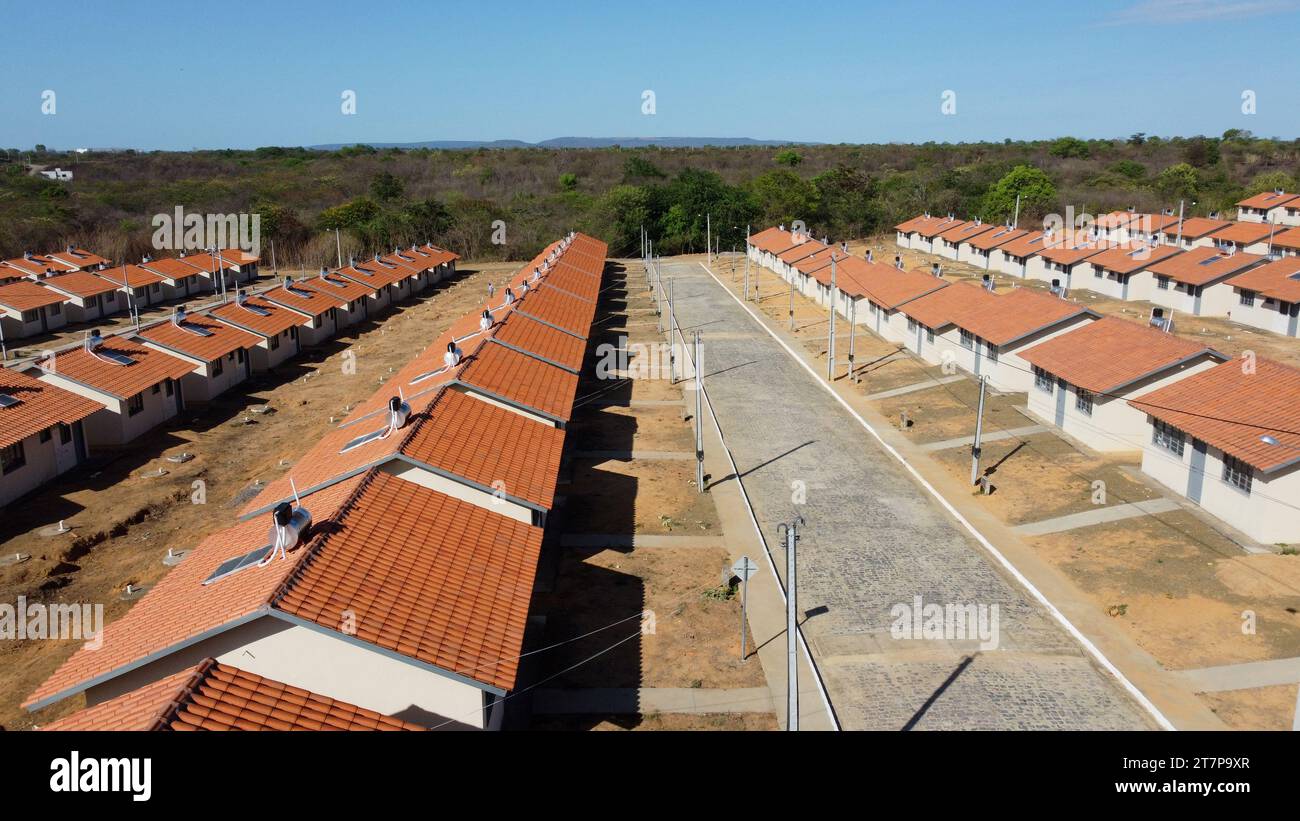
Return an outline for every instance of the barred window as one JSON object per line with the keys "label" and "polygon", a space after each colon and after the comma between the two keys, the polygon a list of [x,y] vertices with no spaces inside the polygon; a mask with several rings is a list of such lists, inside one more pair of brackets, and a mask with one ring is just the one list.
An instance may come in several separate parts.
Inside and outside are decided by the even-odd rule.
{"label": "barred window", "polygon": [[1251,492],[1253,477],[1253,469],[1247,464],[1228,454],[1224,454],[1223,463],[1223,478],[1224,482],[1241,490],[1247,494]]}
{"label": "barred window", "polygon": [[1075,403],[1076,409],[1088,416],[1092,416],[1094,394],[1086,389],[1076,386],[1076,401]]}
{"label": "barred window", "polygon": [[1255,302],[1256,292],[1244,289],[1239,291],[1239,301],[1241,305],[1254,307]]}
{"label": "barred window", "polygon": [[1185,436],[1181,430],[1160,420],[1154,420],[1153,427],[1153,444],[1158,446],[1176,455],[1181,458],[1184,452]]}
{"label": "barred window", "polygon": [[917,324],[916,320],[909,317],[907,321],[907,328],[909,332],[916,330]]}
{"label": "barred window", "polygon": [[1053,378],[1051,374],[1037,366],[1033,366],[1034,380],[1034,384],[1036,388],[1050,394],[1053,392]]}
{"label": "barred window", "polygon": [[964,329],[960,329],[960,343],[963,348],[973,349],[974,345],[974,334]]}
{"label": "barred window", "polygon": [[1157,288],[1163,290],[1169,290],[1171,281],[1169,277],[1163,276],[1157,276]]}
{"label": "barred window", "polygon": [[926,338],[927,342],[933,344],[935,341],[935,333],[933,328],[926,327]]}
{"label": "barred window", "polygon": [[999,348],[995,345],[987,340],[984,342],[986,355],[989,361],[993,363],[998,362]]}

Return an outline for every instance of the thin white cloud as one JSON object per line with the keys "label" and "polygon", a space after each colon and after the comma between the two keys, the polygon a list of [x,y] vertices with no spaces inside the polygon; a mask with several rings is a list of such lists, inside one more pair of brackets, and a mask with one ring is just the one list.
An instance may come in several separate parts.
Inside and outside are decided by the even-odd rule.
{"label": "thin white cloud", "polygon": [[1224,20],[1230,20],[1300,11],[1300,0],[1141,0],[1113,15],[1106,21],[1110,24],[1179,23]]}

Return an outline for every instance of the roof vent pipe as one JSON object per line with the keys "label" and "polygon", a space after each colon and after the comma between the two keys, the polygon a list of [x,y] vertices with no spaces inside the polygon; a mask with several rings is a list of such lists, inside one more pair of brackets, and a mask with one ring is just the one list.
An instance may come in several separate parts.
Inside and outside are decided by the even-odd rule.
{"label": "roof vent pipe", "polygon": [[[293,506],[288,501],[277,504],[273,511],[273,524],[268,534],[271,550],[265,558],[258,562],[258,567],[263,567],[275,559],[277,555],[281,558],[285,558],[287,549],[296,546],[309,529],[312,522],[311,514],[307,509],[299,504]],[[295,502],[299,501],[295,490]]]}

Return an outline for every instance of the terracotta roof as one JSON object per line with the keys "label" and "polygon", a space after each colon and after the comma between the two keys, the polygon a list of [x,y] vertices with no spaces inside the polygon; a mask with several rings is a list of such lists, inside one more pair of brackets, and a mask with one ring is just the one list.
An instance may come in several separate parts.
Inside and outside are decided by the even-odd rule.
{"label": "terracotta roof", "polygon": [[320,316],[326,314],[330,309],[344,307],[348,300],[336,296],[323,289],[315,289],[304,287],[302,283],[294,282],[287,287],[283,284],[262,292],[259,297],[310,316]]}
{"label": "terracotta roof", "polygon": [[179,379],[192,370],[192,363],[119,336],[104,338],[97,354],[115,354],[129,358],[132,364],[121,364],[88,352],[83,346],[63,351],[55,355],[54,368],[39,368],[46,374],[68,379],[120,399],[126,399],[168,379]]}
{"label": "terracotta roof", "polygon": [[1001,225],[971,221],[956,227],[952,228],[940,235],[942,239],[958,244],[972,240],[995,229],[1002,229]]}
{"label": "terracotta roof", "polygon": [[1266,241],[1271,233],[1275,232],[1275,227],[1267,223],[1236,222],[1212,235],[1215,242],[1230,242],[1244,246]]}
{"label": "terracotta roof", "polygon": [[787,263],[794,263],[799,260],[827,249],[826,245],[814,239],[807,238],[778,253],[778,258]]}
{"label": "terracotta roof", "polygon": [[1177,226],[1178,216],[1169,214],[1139,214],[1137,219],[1128,225],[1130,231],[1142,231],[1152,233],[1158,233],[1171,226]]}
{"label": "terracotta roof", "polygon": [[895,231],[903,233],[909,233],[917,231],[921,228],[940,221],[946,218],[922,214],[901,223],[895,226]]}
{"label": "terracotta roof", "polygon": [[247,730],[400,730],[421,731],[424,727],[273,680],[209,659],[137,689],[71,714],[41,729],[49,731],[130,731]]}
{"label": "terracotta roof", "polygon": [[405,266],[385,265],[372,258],[358,261],[335,272],[340,275],[361,283],[376,291],[388,285],[404,281],[413,275],[413,269]]}
{"label": "terracotta roof", "polygon": [[585,357],[586,341],[547,325],[519,312],[512,312],[495,330],[494,339],[501,344],[526,352],[572,371],[579,372]]}
{"label": "terracotta roof", "polygon": [[[209,632],[248,617],[268,604],[306,552],[302,546],[263,567],[250,566],[207,585],[203,584],[223,562],[267,544],[269,516],[241,522],[205,538],[122,616],[104,626],[101,647],[82,646],[33,692],[24,706],[31,710],[73,694],[103,679],[111,678],[143,662],[159,658]],[[309,507],[317,526],[313,535],[326,528],[320,526],[335,519],[367,478],[363,474],[315,494]]]}
{"label": "terracotta roof", "polygon": [[119,286],[91,273],[83,271],[77,271],[57,275],[42,279],[41,284],[81,298],[85,298],[118,290]]}
{"label": "terracotta roof", "polygon": [[1116,247],[1114,243],[1098,239],[1090,239],[1084,236],[1057,235],[1044,240],[1045,247],[1038,254],[1044,258],[1061,265],[1073,265]]}
{"label": "terracotta roof", "polygon": [[931,238],[939,235],[955,227],[965,224],[965,221],[947,217],[941,218],[932,218],[928,221],[917,225],[912,229],[924,237]]}
{"label": "terracotta roof", "polygon": [[[1300,378],[1300,371],[1273,361],[1260,358],[1256,360],[1254,372],[1246,373],[1239,362],[1230,361],[1129,401],[1130,405],[1170,424],[1266,473],[1271,472],[1300,460]],[[1267,445],[1259,438],[1266,434],[1273,436],[1280,444]]]}
{"label": "terracotta roof", "polygon": [[354,638],[508,691],[514,687],[541,543],[542,530],[384,473],[378,473],[339,518],[339,526],[315,539],[271,605],[276,609],[333,630],[343,623],[345,610],[355,622]]}
{"label": "terracotta roof", "polygon": [[1120,228],[1128,226],[1140,219],[1142,215],[1134,211],[1123,210],[1121,211],[1114,211],[1098,217],[1095,221],[1095,225],[1099,228],[1112,229]]}
{"label": "terracotta roof", "polygon": [[528,408],[565,423],[570,419],[579,376],[499,344],[489,343],[468,359],[468,363],[456,378],[459,383],[472,387],[490,396]]}
{"label": "terracotta roof", "polygon": [[1114,317],[1104,317],[1022,351],[1019,355],[1024,360],[1089,391],[1112,394],[1146,377],[1210,356],[1222,360],[1223,356],[1209,347],[1145,325]]}
{"label": "terracotta roof", "polygon": [[1046,233],[1042,231],[1027,232],[1012,240],[999,246],[1004,254],[1022,258],[1026,258],[1043,252],[1045,248]]}
{"label": "terracotta roof", "polygon": [[1182,254],[1169,257],[1149,266],[1149,270],[1156,274],[1169,277],[1176,281],[1193,285],[1204,285],[1241,271],[1265,260],[1263,256],[1239,252],[1228,254],[1214,247],[1203,247],[1189,250]]}
{"label": "terracotta roof", "polygon": [[790,246],[790,233],[776,226],[772,226],[749,236],[748,244],[763,252],[769,252],[779,247],[783,249]]}
{"label": "terracotta roof", "polygon": [[1088,261],[1092,266],[1121,274],[1128,274],[1144,270],[1159,262],[1181,254],[1182,249],[1166,245],[1126,245],[1108,249],[1089,257]]}
{"label": "terracotta roof", "polygon": [[1300,250],[1300,227],[1295,227],[1285,231],[1280,231],[1274,235],[1272,242],[1273,248],[1284,248],[1294,250]]}
{"label": "terracotta roof", "polygon": [[323,276],[319,275],[297,281],[297,285],[324,293],[350,302],[370,295],[374,290],[370,287],[334,273],[330,273]]}
{"label": "terracotta roof", "polygon": [[1239,201],[1236,206],[1254,209],[1267,210],[1280,206],[1294,203],[1300,196],[1294,193],[1267,191]]}
{"label": "terracotta roof", "polygon": [[[206,362],[211,362],[239,349],[248,349],[258,344],[261,337],[225,323],[214,320],[201,314],[188,314],[181,328],[170,319],[142,328],[138,335],[142,338],[175,352]],[[207,332],[206,336],[188,329],[200,329]]]}
{"label": "terracotta roof", "polygon": [[[387,426],[387,415],[375,416],[371,422],[329,430],[283,477],[276,479],[241,510],[241,518],[269,510],[282,501],[292,499],[291,478],[302,498],[356,473],[399,457],[442,473],[461,478],[489,493],[499,489],[507,496],[545,510],[552,507],[565,433],[556,427],[443,387],[428,401],[413,405],[406,427],[386,439],[376,439],[348,448],[357,438]],[[396,394],[380,388],[385,397]]]}
{"label": "terracotta roof", "polygon": [[243,265],[240,261],[224,252],[214,256],[211,252],[204,251],[188,252],[179,258],[186,263],[195,267],[199,270],[210,275],[215,270],[233,270]]}
{"label": "terracotta roof", "polygon": [[78,248],[74,246],[45,255],[68,266],[72,266],[80,270],[85,270],[102,264],[107,265],[111,260],[82,248]]}
{"label": "terracotta roof", "polygon": [[[550,271],[546,274],[544,280],[547,284],[594,303],[599,297],[601,286],[601,279],[574,266],[567,264],[562,256],[560,263],[551,267]],[[531,276],[531,268],[522,272],[525,277]]]}
{"label": "terracotta roof", "polygon": [[[1231,226],[1232,222],[1225,220],[1202,217],[1192,217],[1184,220],[1182,227],[1182,236],[1184,240],[1195,240],[1213,234],[1221,229]],[[1170,236],[1176,237],[1178,233],[1178,227],[1176,222],[1165,227],[1164,233]]]}
{"label": "terracotta roof", "polygon": [[1300,257],[1285,257],[1276,261],[1251,269],[1228,280],[1227,283],[1235,288],[1254,291],[1263,295],[1288,302],[1300,302]]}
{"label": "terracotta roof", "polygon": [[1079,303],[1067,300],[1033,289],[1019,287],[995,296],[993,300],[984,300],[957,314],[955,320],[957,325],[996,345],[1008,345],[1034,333],[1081,315],[1097,316],[1097,314]]}
{"label": "terracotta roof", "polygon": [[911,300],[901,305],[900,309],[904,314],[930,329],[936,330],[954,322],[960,316],[975,309],[994,302],[998,297],[979,286],[965,282],[960,282]]}
{"label": "terracotta roof", "polygon": [[187,278],[208,275],[208,271],[199,268],[190,260],[194,258],[183,259],[177,258],[159,258],[143,263],[139,266],[159,274],[174,282]]}
{"label": "terracotta roof", "polygon": [[166,281],[163,276],[138,265],[121,265],[95,272],[99,276],[120,286],[125,283],[132,288],[146,287]]}
{"label": "terracotta roof", "polygon": [[515,309],[522,313],[584,339],[588,336],[595,311],[595,304],[581,300],[557,289],[548,287],[544,282],[540,287],[533,288],[518,302]]}
{"label": "terracotta roof", "polygon": [[1028,231],[1004,226],[996,226],[997,230],[980,233],[969,240],[969,244],[975,248],[988,251],[1006,244],[1029,233]]}
{"label": "terracotta roof", "polygon": [[29,257],[21,257],[5,260],[3,264],[21,272],[23,276],[35,274],[40,275],[48,271],[65,272],[75,270],[75,266],[64,263],[47,256],[33,255]]}
{"label": "terracotta roof", "polygon": [[918,270],[905,271],[877,263],[872,266],[870,276],[859,278],[868,299],[885,308],[894,309],[903,304],[949,285],[948,281],[924,271]]}
{"label": "terracotta roof", "polygon": [[67,303],[69,297],[31,281],[21,280],[11,282],[0,286],[0,306],[16,311],[28,311],[51,305]]}
{"label": "terracotta roof", "polygon": [[7,406],[0,402],[0,447],[8,447],[58,423],[70,425],[103,408],[100,404],[12,369],[0,368],[0,394],[15,399],[18,403]]}
{"label": "terracotta roof", "polygon": [[229,324],[268,338],[282,334],[290,328],[311,321],[304,319],[301,315],[258,296],[248,296],[245,305],[263,311],[265,315],[252,311],[234,301],[222,305],[209,311],[209,315]]}

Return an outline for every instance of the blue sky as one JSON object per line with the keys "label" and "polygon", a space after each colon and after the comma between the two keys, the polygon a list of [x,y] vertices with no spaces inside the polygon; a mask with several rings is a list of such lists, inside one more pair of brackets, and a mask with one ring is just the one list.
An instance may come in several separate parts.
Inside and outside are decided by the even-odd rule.
{"label": "blue sky", "polygon": [[[177,149],[370,141],[515,138],[533,141],[560,136],[739,136],[831,142],[910,142],[1081,136],[1218,134],[1231,127],[1293,139],[1300,131],[1300,0],[1100,0],[1091,3],[849,2],[830,3],[570,2],[278,2],[72,2],[8,3],[5,27],[24,36],[8,37],[0,59],[0,147],[123,147]],[[356,91],[357,114],[345,117],[340,109],[343,90]],[[55,91],[56,114],[41,114],[42,91]],[[955,91],[956,114],[941,114],[941,95]],[[1244,90],[1255,92],[1257,114],[1241,113]],[[655,91],[656,114],[642,114],[642,92]]]}

